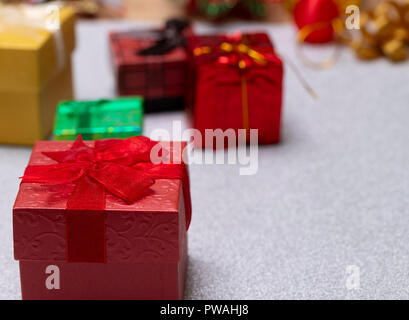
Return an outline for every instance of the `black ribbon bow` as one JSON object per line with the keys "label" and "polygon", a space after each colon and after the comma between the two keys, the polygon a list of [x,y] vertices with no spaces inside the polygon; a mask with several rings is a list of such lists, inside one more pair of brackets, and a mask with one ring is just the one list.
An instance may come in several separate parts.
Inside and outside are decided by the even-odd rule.
{"label": "black ribbon bow", "polygon": [[166,22],[164,30],[158,31],[159,37],[155,44],[150,47],[141,50],[136,53],[143,55],[162,55],[172,50],[177,47],[186,47],[186,40],[183,34],[183,30],[189,25],[189,22],[179,19],[171,19]]}

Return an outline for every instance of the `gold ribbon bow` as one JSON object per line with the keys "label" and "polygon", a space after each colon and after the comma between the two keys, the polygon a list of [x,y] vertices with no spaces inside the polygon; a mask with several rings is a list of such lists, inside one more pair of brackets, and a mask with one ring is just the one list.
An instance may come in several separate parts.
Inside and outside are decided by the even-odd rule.
{"label": "gold ribbon bow", "polygon": [[[219,45],[214,47],[206,46],[198,47],[193,50],[194,56],[200,56],[204,54],[217,53],[218,55],[217,59],[218,63],[235,67],[242,71],[255,64],[262,66],[266,65],[268,61],[267,56],[260,52],[252,48],[242,41],[238,43],[223,42]],[[242,116],[243,126],[246,131],[246,137],[249,138],[249,116],[248,97],[247,80],[244,72],[240,72],[241,84],[242,108]],[[241,40],[245,40],[245,38]]]}

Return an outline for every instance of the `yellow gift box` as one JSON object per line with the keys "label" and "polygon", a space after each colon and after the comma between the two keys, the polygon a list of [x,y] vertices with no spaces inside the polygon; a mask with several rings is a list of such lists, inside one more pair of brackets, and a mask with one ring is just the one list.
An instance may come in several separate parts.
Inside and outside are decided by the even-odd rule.
{"label": "yellow gift box", "polygon": [[32,145],[36,140],[46,139],[52,130],[55,110],[59,100],[72,100],[71,54],[75,46],[75,14],[72,9],[54,4],[32,6],[28,5],[0,5],[0,143]]}

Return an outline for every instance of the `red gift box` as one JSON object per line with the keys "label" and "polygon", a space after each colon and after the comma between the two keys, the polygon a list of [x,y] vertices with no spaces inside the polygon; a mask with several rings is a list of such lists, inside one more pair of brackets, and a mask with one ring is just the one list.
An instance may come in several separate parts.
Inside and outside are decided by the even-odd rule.
{"label": "red gift box", "polygon": [[118,139],[89,141],[42,141],[36,142],[13,208],[14,254],[20,265],[21,286],[23,299],[179,299],[183,297],[187,258],[187,230],[190,222],[191,210],[188,171],[187,166],[179,161],[185,147],[185,143],[173,143],[159,151],[173,162],[153,165],[150,161],[150,151],[159,145],[145,137],[134,137],[123,140]]}
{"label": "red gift box", "polygon": [[[193,121],[193,127],[199,130],[204,138],[205,129],[219,129],[226,130],[232,127],[237,133],[237,129],[246,129],[248,141],[248,129],[258,129],[258,140],[260,144],[278,143],[280,138],[280,125],[281,119],[283,67],[282,62],[276,55],[272,44],[267,34],[260,33],[252,34],[237,34],[232,36],[216,35],[196,36],[189,38],[190,63],[191,69],[189,82],[192,86],[187,99],[187,109]],[[212,142],[206,140],[206,144]]]}
{"label": "red gift box", "polygon": [[148,54],[149,52],[144,54],[143,51],[156,45],[166,30],[137,31],[112,33],[109,35],[111,52],[115,76],[117,83],[117,88],[119,95],[140,95],[144,97],[147,111],[153,111],[160,109],[181,108],[184,104],[183,99],[186,91],[187,53],[184,43],[184,38],[192,34],[192,29],[187,26],[184,30],[177,34],[180,44],[166,48],[167,44],[165,43],[161,51],[167,51],[163,53]]}

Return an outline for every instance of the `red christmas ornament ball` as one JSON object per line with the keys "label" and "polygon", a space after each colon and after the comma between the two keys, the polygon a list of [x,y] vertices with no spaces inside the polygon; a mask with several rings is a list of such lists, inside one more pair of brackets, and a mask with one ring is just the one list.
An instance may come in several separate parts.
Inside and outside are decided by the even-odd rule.
{"label": "red christmas ornament ball", "polygon": [[334,31],[331,22],[340,15],[339,8],[334,0],[301,0],[296,3],[293,12],[294,20],[299,29],[301,29],[306,26],[312,25],[319,23],[328,23],[328,25],[314,31],[306,37],[305,41],[312,43],[324,43],[332,41],[334,37]]}

